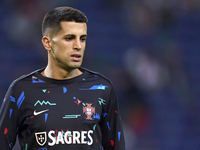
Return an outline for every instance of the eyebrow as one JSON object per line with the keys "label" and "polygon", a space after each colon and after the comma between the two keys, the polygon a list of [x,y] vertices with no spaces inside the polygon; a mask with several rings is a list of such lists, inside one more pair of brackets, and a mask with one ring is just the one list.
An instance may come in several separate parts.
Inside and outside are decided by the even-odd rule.
{"label": "eyebrow", "polygon": [[[73,37],[73,38],[77,36],[73,34],[66,34],[68,35],[64,35],[64,37]],[[85,35],[81,35],[80,37],[87,37],[87,34],[83,34]]]}
{"label": "eyebrow", "polygon": [[87,37],[87,34],[83,35],[80,37]]}

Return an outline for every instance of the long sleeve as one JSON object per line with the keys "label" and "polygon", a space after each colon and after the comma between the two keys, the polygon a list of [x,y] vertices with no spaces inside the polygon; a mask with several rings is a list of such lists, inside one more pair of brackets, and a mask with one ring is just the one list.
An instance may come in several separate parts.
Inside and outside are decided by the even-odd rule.
{"label": "long sleeve", "polygon": [[11,84],[2,103],[0,111],[0,149],[3,150],[7,150],[12,149],[15,143],[17,134],[17,119],[18,109],[15,97],[14,96],[13,88],[12,84]]}
{"label": "long sleeve", "polygon": [[118,104],[115,92],[114,93],[113,87],[111,90],[110,97],[108,101],[105,106],[102,118],[103,118],[101,123],[102,137],[102,141],[104,149],[105,150],[124,150],[126,149],[125,144],[124,136],[122,127],[121,120],[118,107]]}

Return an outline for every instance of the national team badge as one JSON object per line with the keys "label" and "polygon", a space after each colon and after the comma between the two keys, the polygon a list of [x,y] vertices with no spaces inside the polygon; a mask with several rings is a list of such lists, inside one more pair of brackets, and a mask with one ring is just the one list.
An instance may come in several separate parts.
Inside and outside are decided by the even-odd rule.
{"label": "national team badge", "polygon": [[85,119],[92,120],[91,116],[94,114],[95,114],[95,107],[90,106],[93,104],[90,104],[86,103],[87,106],[85,107],[83,107],[83,114],[84,112],[87,116],[87,118]]}
{"label": "national team badge", "polygon": [[46,143],[47,138],[46,137],[46,132],[37,132],[39,133],[35,133],[36,140],[39,145],[42,146]]}

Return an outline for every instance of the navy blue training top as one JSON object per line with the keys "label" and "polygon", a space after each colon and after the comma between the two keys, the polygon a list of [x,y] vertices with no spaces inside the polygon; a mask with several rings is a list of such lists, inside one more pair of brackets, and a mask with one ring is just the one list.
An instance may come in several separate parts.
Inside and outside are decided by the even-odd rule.
{"label": "navy blue training top", "polygon": [[40,74],[44,69],[37,70],[27,75],[25,75],[14,81],[10,86],[2,103],[0,114],[0,150],[11,150],[15,143],[17,134],[22,150],[126,150],[125,145],[123,132],[118,107],[118,103],[111,82],[106,78],[100,74],[83,68],[78,68],[84,73],[79,76],[65,80],[58,80],[45,77]]}

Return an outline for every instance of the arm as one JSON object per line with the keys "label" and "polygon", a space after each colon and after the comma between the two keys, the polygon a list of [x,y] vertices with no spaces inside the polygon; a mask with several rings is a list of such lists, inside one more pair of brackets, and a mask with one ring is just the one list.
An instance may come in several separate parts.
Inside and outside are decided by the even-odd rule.
{"label": "arm", "polygon": [[7,150],[12,149],[12,148],[14,145],[16,140],[17,130],[17,117],[18,109],[16,104],[16,100],[14,96],[13,89],[12,85],[11,85],[7,92],[5,97],[2,103],[0,111],[0,147],[1,150]]}
{"label": "arm", "polygon": [[102,137],[102,141],[104,149],[105,150],[124,150],[126,149],[125,146],[124,136],[122,127],[121,120],[118,107],[118,103],[115,92],[114,91],[112,87],[110,94],[110,97],[104,109],[104,110],[101,123]]}

